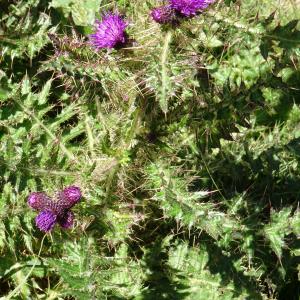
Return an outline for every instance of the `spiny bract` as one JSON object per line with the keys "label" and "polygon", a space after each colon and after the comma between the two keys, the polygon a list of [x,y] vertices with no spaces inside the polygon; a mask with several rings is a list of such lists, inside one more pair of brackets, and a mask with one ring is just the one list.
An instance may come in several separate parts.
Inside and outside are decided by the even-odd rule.
{"label": "spiny bract", "polygon": [[175,20],[175,11],[169,6],[171,5],[165,5],[167,6],[162,6],[154,8],[151,11],[151,16],[155,22],[162,24],[170,23],[171,22]]}

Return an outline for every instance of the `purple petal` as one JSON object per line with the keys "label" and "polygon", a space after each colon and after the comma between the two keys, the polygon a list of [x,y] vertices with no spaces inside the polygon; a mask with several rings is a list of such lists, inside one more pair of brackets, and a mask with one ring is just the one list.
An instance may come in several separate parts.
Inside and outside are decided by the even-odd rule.
{"label": "purple petal", "polygon": [[93,46],[98,49],[101,48],[113,48],[126,42],[126,37],[125,30],[128,25],[122,18],[120,15],[116,14],[109,13],[109,14],[104,15],[102,21],[96,20],[95,25],[96,23],[96,29],[95,33],[90,35],[90,40]]}
{"label": "purple petal", "polygon": [[36,221],[36,225],[41,231],[48,232],[52,230],[55,225],[57,218],[57,216],[53,213],[49,211],[43,211],[39,213],[35,220]]}

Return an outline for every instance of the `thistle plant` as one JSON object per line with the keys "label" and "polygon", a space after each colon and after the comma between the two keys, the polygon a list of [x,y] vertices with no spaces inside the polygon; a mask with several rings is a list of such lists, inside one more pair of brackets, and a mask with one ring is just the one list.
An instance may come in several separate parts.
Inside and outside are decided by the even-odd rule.
{"label": "thistle plant", "polygon": [[[0,299],[134,299],[139,300],[162,299],[240,299],[269,300],[296,299],[299,293],[299,255],[300,127],[299,26],[300,12],[295,1],[225,1],[179,0],[140,2],[134,0],[110,1],[69,1],[16,0],[3,2],[0,13]],[[52,195],[42,191],[52,191],[64,187]],[[81,202],[83,190],[86,201]]]}

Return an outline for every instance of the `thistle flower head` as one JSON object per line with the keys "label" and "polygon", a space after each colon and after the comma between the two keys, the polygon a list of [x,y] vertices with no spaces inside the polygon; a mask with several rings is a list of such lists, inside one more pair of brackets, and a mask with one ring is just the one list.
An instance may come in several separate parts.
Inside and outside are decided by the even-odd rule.
{"label": "thistle flower head", "polygon": [[30,194],[28,198],[28,205],[32,208],[36,210],[41,210],[50,204],[52,200],[46,194],[42,192],[34,192]]}
{"label": "thistle flower head", "polygon": [[157,7],[152,9],[151,14],[152,17],[154,21],[160,24],[162,24],[171,23],[175,18],[175,14],[174,10],[169,6],[171,5],[165,5],[167,6],[163,6]]}
{"label": "thistle flower head", "polygon": [[55,225],[57,218],[57,216],[53,213],[50,211],[43,211],[39,213],[35,220],[36,224],[37,227],[42,231],[47,232],[52,230]]}
{"label": "thistle flower head", "polygon": [[119,14],[107,13],[109,14],[104,15],[101,22],[98,20],[96,20],[96,29],[95,33],[90,35],[90,40],[93,46],[98,49],[105,48],[113,48],[117,46],[125,44],[126,38],[125,30],[128,25],[122,18]]}
{"label": "thistle flower head", "polygon": [[82,195],[79,187],[74,186],[70,186],[61,191],[59,191],[56,195],[56,201],[52,201],[50,208],[53,211],[59,215],[63,214],[65,211],[70,209],[76,204],[80,201]]}
{"label": "thistle flower head", "polygon": [[74,205],[80,201],[82,195],[79,187],[74,186],[70,186],[57,193],[55,201],[42,192],[35,192],[30,194],[27,201],[29,206],[34,209],[40,211],[39,215],[36,218],[36,224],[38,228],[42,231],[47,232],[52,230],[57,222],[61,227],[65,228],[69,228],[72,226],[74,219],[74,215],[70,210]]}
{"label": "thistle flower head", "polygon": [[170,6],[175,10],[182,15],[187,17],[195,15],[198,12],[208,7],[210,3],[211,4],[216,0],[169,0],[170,2]]}
{"label": "thistle flower head", "polygon": [[80,188],[76,186],[70,186],[66,188],[62,191],[62,192],[67,200],[74,205],[78,202],[80,201],[82,195],[81,192]]}
{"label": "thistle flower head", "polygon": [[61,227],[66,229],[72,227],[74,220],[74,215],[72,211],[69,210],[64,213],[66,214],[64,214],[57,219],[57,221]]}

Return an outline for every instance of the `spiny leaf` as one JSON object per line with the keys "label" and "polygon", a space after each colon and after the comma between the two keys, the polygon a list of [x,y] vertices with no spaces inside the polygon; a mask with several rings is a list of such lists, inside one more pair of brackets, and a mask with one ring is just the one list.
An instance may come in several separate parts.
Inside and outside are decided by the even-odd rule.
{"label": "spiny leaf", "polygon": [[269,241],[272,249],[280,259],[282,255],[282,250],[285,246],[284,238],[290,230],[289,229],[289,217],[291,213],[291,208],[284,208],[284,209],[278,212],[272,211],[271,214],[271,219],[270,223],[265,226],[264,230],[266,237]]}

